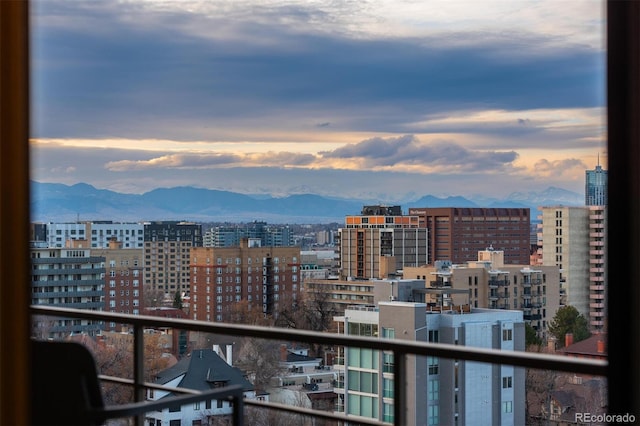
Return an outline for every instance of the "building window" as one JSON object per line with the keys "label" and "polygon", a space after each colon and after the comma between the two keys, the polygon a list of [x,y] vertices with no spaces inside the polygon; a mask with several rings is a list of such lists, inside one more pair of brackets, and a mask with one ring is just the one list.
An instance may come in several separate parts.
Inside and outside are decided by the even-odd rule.
{"label": "building window", "polygon": [[433,375],[438,374],[439,370],[438,368],[439,366],[439,362],[437,357],[427,357],[428,369],[428,373],[429,375]]}
{"label": "building window", "polygon": [[512,377],[510,376],[506,377],[503,377],[502,380],[502,385],[503,389],[512,388]]}
{"label": "building window", "polygon": [[509,341],[513,340],[513,330],[511,329],[504,329],[502,335],[502,340],[505,341]]}
{"label": "building window", "polygon": [[429,380],[428,383],[428,399],[431,401],[435,401],[439,399],[439,380],[435,379],[433,380]]}
{"label": "building window", "polygon": [[428,425],[438,425],[439,423],[439,406],[437,405],[429,405],[428,407],[428,411],[427,416],[428,414],[427,422],[428,420]]}
{"label": "building window", "polygon": [[512,413],[513,411],[512,401],[504,401],[502,404],[503,409],[503,413]]}
{"label": "building window", "polygon": [[394,396],[394,383],[393,379],[383,378],[383,397],[388,398],[393,398]]}

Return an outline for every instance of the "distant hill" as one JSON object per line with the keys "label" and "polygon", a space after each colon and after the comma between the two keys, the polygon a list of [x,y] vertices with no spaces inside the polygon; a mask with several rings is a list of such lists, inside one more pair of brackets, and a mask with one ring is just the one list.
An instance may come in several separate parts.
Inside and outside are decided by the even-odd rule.
{"label": "distant hill", "polygon": [[[241,222],[263,220],[273,223],[313,223],[342,222],[345,216],[360,213],[363,205],[375,204],[367,200],[332,198],[311,194],[292,195],[285,197],[255,196],[223,191],[189,187],[159,188],[143,194],[126,194],[96,188],[84,183],[69,185],[50,183],[31,182],[32,197],[31,209],[33,221],[53,222],[83,220],[103,220],[126,221],[161,220],[224,221]],[[442,198],[426,195],[402,206],[405,212],[411,207],[528,207],[534,209],[542,205],[580,205],[584,201],[582,195],[558,188],[548,188],[542,192],[514,193],[504,200],[480,198],[473,200],[458,196]]]}

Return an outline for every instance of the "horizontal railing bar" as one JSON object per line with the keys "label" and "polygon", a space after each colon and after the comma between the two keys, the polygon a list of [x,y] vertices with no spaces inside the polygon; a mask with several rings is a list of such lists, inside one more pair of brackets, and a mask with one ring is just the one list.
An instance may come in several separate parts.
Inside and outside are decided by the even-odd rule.
{"label": "horizontal railing bar", "polygon": [[[257,407],[270,409],[308,416],[323,418],[331,420],[354,421],[354,418],[342,414],[299,407],[272,402],[244,399],[245,405],[253,405]],[[141,386],[158,390],[195,395],[201,395],[200,391],[179,387],[169,387],[148,382],[144,382]],[[135,383],[133,379],[129,379],[106,375],[99,375],[98,378],[102,381],[132,386],[133,387]],[[357,423],[362,424],[376,425],[378,426],[386,424],[380,421],[364,418],[362,419],[358,418]]]}
{"label": "horizontal railing bar", "polygon": [[389,424],[378,420],[356,416],[349,416],[342,414],[325,411],[321,411],[302,407],[287,405],[279,403],[245,399],[244,402],[246,406],[252,406],[257,407],[298,414],[318,418],[348,422],[351,424],[363,424],[380,426]]}
{"label": "horizontal railing bar", "polygon": [[80,318],[138,325],[172,328],[213,333],[217,334],[309,343],[358,347],[379,350],[395,351],[408,354],[500,364],[602,376],[607,376],[608,365],[607,361],[528,352],[496,350],[439,343],[420,342],[357,336],[283,328],[222,323],[215,323],[193,320],[161,318],[152,316],[119,314],[110,312],[94,311],[38,305],[31,305],[31,314],[75,318]]}
{"label": "horizontal railing bar", "polygon": [[[142,385],[143,387],[156,390],[179,393],[188,394],[192,394],[197,395],[202,392],[196,390],[180,387],[170,387],[149,382],[143,382]],[[98,377],[101,381],[133,386],[135,385],[135,381],[132,379],[123,378],[114,376],[100,374]]]}

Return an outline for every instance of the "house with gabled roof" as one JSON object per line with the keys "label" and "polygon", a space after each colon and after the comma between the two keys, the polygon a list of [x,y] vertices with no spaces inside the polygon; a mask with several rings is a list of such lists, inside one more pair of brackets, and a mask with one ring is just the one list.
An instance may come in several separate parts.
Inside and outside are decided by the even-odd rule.
{"label": "house with gabled roof", "polygon": [[[172,367],[162,371],[156,376],[155,383],[170,387],[191,389],[201,391],[206,391],[216,388],[221,388],[234,385],[242,385],[245,399],[257,399],[256,392],[252,383],[245,378],[242,371],[226,362],[218,353],[211,349],[196,349]],[[204,425],[209,424],[212,418],[230,418],[233,408],[228,400],[212,400],[204,402],[170,408],[159,411],[147,413],[145,424],[152,426]],[[170,397],[175,393],[150,389],[147,392],[147,400],[159,400]]]}

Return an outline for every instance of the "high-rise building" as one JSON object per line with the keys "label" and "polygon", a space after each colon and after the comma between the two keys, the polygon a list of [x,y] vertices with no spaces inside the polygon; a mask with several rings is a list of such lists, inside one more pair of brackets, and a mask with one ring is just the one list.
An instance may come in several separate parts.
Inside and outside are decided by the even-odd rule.
{"label": "high-rise building", "polygon": [[[35,246],[31,248],[32,281],[31,285],[32,305],[50,305],[63,307],[102,311],[104,307],[105,258],[101,256],[94,256],[88,248],[49,248],[43,243],[41,247]],[[103,328],[100,322],[84,319],[53,319],[36,317],[34,321],[34,332],[40,334],[42,338],[61,338],[73,334],[84,333],[94,336],[100,333]]]}
{"label": "high-rise building", "polygon": [[212,321],[225,321],[230,319],[234,308],[242,303],[248,311],[258,312],[262,314],[277,315],[280,309],[293,303],[299,298],[301,290],[300,269],[300,249],[296,247],[262,247],[259,240],[243,239],[239,247],[200,247],[191,249],[191,294],[192,318],[197,320]]}
{"label": "high-rise building", "polygon": [[57,223],[52,222],[48,223],[40,223],[32,224],[32,233],[34,241],[46,241],[49,247],[55,247],[59,248],[66,247],[68,241],[86,241],[85,248],[109,248],[110,242],[114,237],[122,243],[123,248],[142,248],[144,243],[143,233],[144,225],[141,223],[122,223],[110,221],[85,221],[81,222]]}
{"label": "high-rise building", "polygon": [[[525,369],[504,365],[498,365],[433,357],[408,356],[406,362],[405,387],[406,425],[525,425]],[[428,342],[438,342],[480,348],[523,351],[525,344],[525,330],[521,312],[470,308],[467,304],[463,309],[443,312],[428,311],[425,303],[392,301],[380,303],[376,306],[350,308],[341,316],[335,318],[342,334]],[[377,419],[384,422],[394,423],[394,353],[368,349],[347,347],[342,349],[333,367],[339,372],[335,389],[338,399],[336,408],[357,422],[358,418]]]}
{"label": "high-rise building", "polygon": [[418,227],[418,217],[402,215],[400,206],[387,207],[383,206],[365,206],[360,216],[346,216],[344,228],[339,229],[338,238],[339,243],[340,275],[341,279],[361,279],[380,278],[408,266],[416,266],[428,263],[427,250],[427,229]]}
{"label": "high-rise building", "polygon": [[[545,337],[548,324],[560,307],[560,270],[558,266],[504,265],[503,252],[495,250],[479,251],[477,261],[456,265],[445,262],[436,262],[436,265],[405,269],[404,279],[416,279],[426,281],[426,287],[442,289],[445,296],[441,303],[446,306],[450,304],[458,305],[466,301],[476,308],[519,310],[523,312],[523,319],[535,329],[541,337]],[[432,305],[440,302],[433,294],[430,299],[423,300]],[[446,289],[462,290],[461,294],[446,294]]]}
{"label": "high-rise building", "polygon": [[542,207],[541,240],[543,265],[558,265],[561,273],[561,304],[574,306],[590,323],[591,329],[602,329],[605,325],[606,310],[605,297],[607,281],[606,260],[606,232],[607,210],[605,206],[575,207],[558,206],[554,207]]}
{"label": "high-rise building", "polygon": [[239,225],[216,226],[205,232],[203,240],[203,246],[208,247],[231,247],[238,246],[243,238],[259,239],[262,246],[286,247],[294,245],[293,231],[288,225],[269,225],[265,222],[254,221],[250,223]]}
{"label": "high-rise building", "polygon": [[190,275],[189,266],[190,252],[191,248],[202,246],[202,225],[188,222],[166,221],[144,223],[144,280],[145,290],[164,292],[166,299],[172,299],[176,292],[186,294],[189,290]]}
{"label": "high-rise building", "polygon": [[[143,268],[143,248],[122,248],[122,242],[113,239],[109,248],[91,249],[92,256],[105,257],[105,288],[104,295],[105,311],[128,314],[138,315],[144,303]],[[105,331],[122,331],[122,324],[118,324],[108,321],[105,325]]]}
{"label": "high-rise building", "polygon": [[585,205],[590,206],[603,206],[607,205],[607,171],[602,168],[598,162],[594,170],[586,170],[585,189]]}
{"label": "high-rise building", "polygon": [[529,263],[530,249],[530,210],[526,208],[466,208],[444,207],[442,208],[409,208],[409,215],[419,216],[419,226],[428,229],[429,245],[429,258],[431,263],[441,260],[459,264],[475,260],[478,252],[490,246],[504,252],[504,264],[514,264],[523,265]]}

